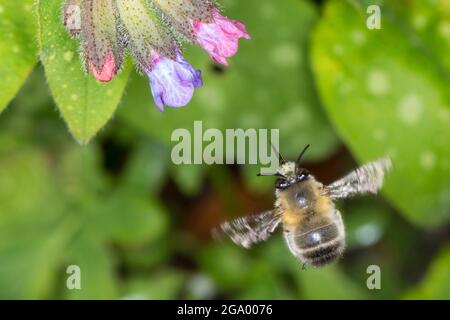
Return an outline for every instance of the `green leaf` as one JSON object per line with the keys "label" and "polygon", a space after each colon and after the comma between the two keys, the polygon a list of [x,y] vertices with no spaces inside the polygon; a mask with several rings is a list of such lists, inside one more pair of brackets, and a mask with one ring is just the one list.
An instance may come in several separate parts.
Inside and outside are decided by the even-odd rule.
{"label": "green leaf", "polygon": [[95,221],[99,224],[95,227],[108,232],[112,239],[124,245],[139,245],[145,243],[152,243],[162,238],[169,231],[169,223],[167,214],[163,208],[154,200],[136,196],[131,190],[128,193],[114,194],[113,199],[110,199],[102,215]]}
{"label": "green leaf", "polygon": [[135,152],[130,159],[129,164],[123,176],[121,185],[118,187],[124,189],[133,190],[146,194],[150,191],[154,193],[158,192],[162,184],[167,173],[167,169],[170,162],[169,156],[170,152],[165,146],[154,142],[148,143],[148,140],[147,140],[136,145]]}
{"label": "green leaf", "polygon": [[86,144],[108,121],[112,116],[121,98],[127,82],[130,68],[126,67],[111,83],[98,83],[92,75],[87,75],[83,70],[82,63],[78,56],[79,41],[70,38],[61,21],[62,0],[54,1],[40,1],[38,10],[40,23],[39,38],[41,49],[40,56],[45,68],[47,79],[54,98],[63,117],[66,122],[71,133],[79,143]]}
{"label": "green leaf", "polygon": [[180,109],[167,108],[162,114],[155,106],[146,79],[137,75],[132,76],[132,85],[124,101],[124,107],[119,112],[120,117],[135,128],[166,142],[171,140],[172,131],[177,128],[185,128],[192,130],[194,120],[202,120],[204,128],[217,128],[223,130],[227,128],[269,128],[280,129],[280,138],[283,153],[288,157],[297,156],[299,151],[307,142],[314,146],[308,154],[309,158],[320,158],[332,153],[338,142],[332,129],[329,125],[317,97],[308,65],[308,37],[317,16],[314,6],[305,1],[291,0],[274,1],[268,0],[225,1],[221,3],[225,7],[227,16],[244,21],[253,38],[249,41],[241,39],[239,52],[230,59],[230,66],[227,70],[214,64],[206,53],[197,46],[187,48],[185,55],[190,63],[196,68],[202,70],[204,86],[196,91],[193,99],[187,107]]}
{"label": "green leaf", "polygon": [[20,141],[9,142],[5,139],[0,139],[0,173],[2,177],[0,181],[0,258],[2,262],[0,266],[0,297],[11,299],[17,298],[32,299],[46,297],[52,294],[53,283],[58,274],[59,263],[65,247],[72,234],[76,224],[72,225],[70,221],[66,222],[60,219],[61,214],[64,210],[61,195],[55,187],[48,166],[48,158],[41,152]]}
{"label": "green leaf", "polygon": [[404,298],[409,299],[441,299],[446,300],[450,299],[450,271],[449,267],[450,263],[450,246],[447,246],[435,259],[432,263],[424,278],[418,286],[414,289],[409,291]]}
{"label": "green leaf", "polygon": [[[382,30],[369,30],[366,26],[365,6],[353,1],[329,1],[326,5],[324,14],[314,35],[313,55],[313,66],[321,96],[330,117],[338,131],[358,160],[362,163],[384,155],[390,156],[393,161],[393,170],[387,180],[386,193],[389,198],[412,222],[424,226],[435,226],[447,220],[450,215],[450,155],[448,145],[450,133],[450,97],[448,93],[450,82],[448,63],[440,60],[435,40],[421,39],[431,33],[441,33],[439,27],[450,23],[449,7],[443,7],[438,20],[430,24],[427,33],[419,33],[409,25],[411,19],[407,20],[396,14],[391,5],[394,1],[385,1],[382,10]],[[411,1],[416,4],[420,2],[430,10],[435,10],[431,1]],[[440,42],[444,47],[449,45],[450,37],[441,37]],[[407,13],[411,15],[421,15],[422,11]],[[427,43],[435,44],[430,52]],[[412,6],[412,11],[419,6]]]}
{"label": "green leaf", "polygon": [[[113,187],[101,166],[101,154],[96,144],[82,147],[77,145],[63,146],[42,151],[8,135],[0,135],[0,239],[0,298],[45,298],[66,297],[80,299],[96,298],[105,299],[118,297],[117,280],[114,261],[119,250],[135,250],[132,269],[157,265],[169,258],[173,248],[172,239],[169,235],[169,220],[166,212],[151,195],[154,190],[138,173],[150,178],[148,171],[160,170],[160,166],[148,167],[145,160],[151,153],[142,152],[131,160],[121,180]],[[81,290],[69,290],[66,286],[66,281],[69,276],[65,271],[69,265],[78,265],[81,269]],[[110,252],[110,244],[114,244],[116,250]],[[131,261],[125,261],[121,266],[129,266]],[[156,177],[151,181],[155,182],[160,178]],[[159,149],[148,148],[153,151]]]}
{"label": "green leaf", "polygon": [[34,0],[23,0],[19,2],[7,0],[0,0],[0,56],[2,60],[0,67],[0,75],[2,80],[0,83],[0,113],[5,108],[20,88],[28,74],[32,69],[36,62],[36,44],[35,37],[36,21],[33,9]]}
{"label": "green leaf", "polygon": [[401,1],[389,1],[396,15],[397,14],[407,21],[411,37],[420,40],[422,48],[427,51],[431,58],[435,59],[435,63],[442,63],[447,70],[450,70],[450,57],[448,53],[450,50],[450,9],[449,4],[445,2],[437,3],[433,0],[415,0],[408,1],[408,5]]}
{"label": "green leaf", "polygon": [[169,231],[169,221],[167,213],[159,203],[152,195],[159,191],[158,189],[164,175],[167,163],[165,149],[156,144],[147,144],[141,143],[131,158],[119,183],[106,202],[102,209],[103,210],[97,219],[99,229],[106,230],[113,239],[123,245],[131,245],[135,246],[149,243],[153,244]]}
{"label": "green leaf", "polygon": [[[68,240],[72,233],[70,224],[58,225],[53,224],[41,225],[34,223],[14,230],[13,233],[3,230],[1,239],[0,250],[0,258],[2,262],[0,265],[0,298],[5,299],[38,299],[48,296],[52,293],[51,289],[58,275],[60,258],[64,253],[64,249]],[[17,238],[17,234],[22,235]]]}
{"label": "green leaf", "polygon": [[[0,174],[2,178],[0,180],[0,225],[5,224],[11,221],[15,221],[20,219],[27,220],[34,216],[42,214],[40,208],[47,207],[47,201],[55,191],[50,182],[48,169],[45,165],[46,160],[39,152],[24,145],[17,144],[13,147],[6,147],[3,140],[0,151]],[[22,151],[17,151],[19,147]]]}
{"label": "green leaf", "polygon": [[58,188],[70,199],[81,201],[94,197],[98,194],[102,194],[109,186],[105,173],[101,169],[101,156],[99,148],[95,145],[82,147],[76,145],[72,145],[62,150],[61,157],[59,164],[55,169],[57,173],[56,180],[59,185]]}

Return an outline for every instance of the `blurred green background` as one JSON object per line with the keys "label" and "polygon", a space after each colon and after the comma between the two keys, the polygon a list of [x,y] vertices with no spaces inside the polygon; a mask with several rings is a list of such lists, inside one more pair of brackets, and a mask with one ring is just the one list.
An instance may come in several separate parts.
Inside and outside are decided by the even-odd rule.
{"label": "blurred green background", "polygon": [[[71,136],[52,97],[52,84],[33,51],[28,63],[34,66],[18,94],[8,103],[13,95],[14,78],[7,62],[0,69],[0,102],[8,106],[0,115],[0,298],[111,299],[222,299],[450,299],[450,293],[450,55],[450,0],[405,0],[395,1],[221,0],[226,15],[245,22],[254,39],[240,42],[240,50],[227,70],[217,66],[197,47],[186,46],[186,56],[193,65],[203,71],[205,86],[198,90],[189,106],[159,113],[153,103],[146,78],[132,71],[115,116],[88,145],[80,146]],[[286,158],[294,158],[307,142],[313,145],[305,158],[305,166],[325,184],[335,180],[362,163],[388,154],[395,165],[382,194],[337,203],[345,221],[348,245],[345,255],[337,264],[320,269],[308,268],[304,270],[290,253],[279,231],[267,242],[248,251],[228,243],[211,241],[210,230],[224,220],[273,207],[273,178],[256,178],[259,166],[218,166],[173,165],[170,160],[172,130],[179,128],[193,129],[193,120],[202,120],[204,128],[279,128],[281,149]],[[382,29],[370,30],[366,27],[367,7],[371,4],[380,4]],[[66,269],[70,264],[81,267],[81,290],[68,290]],[[368,265],[378,265],[381,269],[381,290],[369,290],[366,285]],[[2,31],[0,53],[5,54],[10,50],[8,34]],[[8,30],[7,19],[0,23],[0,31]]]}

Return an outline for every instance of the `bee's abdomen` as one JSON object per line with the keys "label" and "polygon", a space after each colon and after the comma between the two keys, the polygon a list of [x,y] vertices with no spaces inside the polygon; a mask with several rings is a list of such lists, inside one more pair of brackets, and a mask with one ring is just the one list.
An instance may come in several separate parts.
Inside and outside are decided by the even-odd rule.
{"label": "bee's abdomen", "polygon": [[291,230],[287,236],[289,246],[294,253],[305,263],[315,266],[322,266],[331,263],[341,256],[345,247],[345,232],[340,215],[337,211],[334,219],[322,219],[318,217],[312,219],[300,225],[293,230]]}
{"label": "bee's abdomen", "polygon": [[342,255],[345,245],[342,239],[336,239],[324,244],[318,245],[309,249],[305,250],[299,250],[300,256],[302,260],[308,264],[315,266],[322,266],[330,263],[338,259]]}

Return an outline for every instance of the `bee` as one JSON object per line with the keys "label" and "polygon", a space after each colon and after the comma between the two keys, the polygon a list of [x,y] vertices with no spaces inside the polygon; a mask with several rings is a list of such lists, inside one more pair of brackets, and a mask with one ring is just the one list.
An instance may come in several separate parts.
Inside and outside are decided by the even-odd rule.
{"label": "bee", "polygon": [[280,164],[276,173],[269,175],[278,177],[275,183],[275,194],[276,198],[274,209],[254,215],[245,216],[222,224],[219,228],[213,231],[214,235],[226,234],[235,244],[248,248],[257,243],[267,240],[280,224],[282,224],[284,237],[291,253],[304,265],[319,267],[333,262],[342,256],[345,248],[345,229],[341,214],[334,204],[334,200],[347,198],[362,194],[372,193],[376,194],[382,186],[385,174],[391,169],[391,160],[386,157],[364,165],[340,179],[328,185],[322,184],[307,170],[300,166],[300,162],[309,145],[302,150],[297,161],[285,161],[281,155],[273,148],[278,155]]}

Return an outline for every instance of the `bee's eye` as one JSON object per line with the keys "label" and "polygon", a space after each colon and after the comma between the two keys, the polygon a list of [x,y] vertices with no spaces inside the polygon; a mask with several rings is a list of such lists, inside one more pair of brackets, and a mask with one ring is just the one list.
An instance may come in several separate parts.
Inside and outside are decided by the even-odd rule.
{"label": "bee's eye", "polygon": [[281,178],[280,178],[276,180],[276,184],[275,185],[277,189],[284,189],[288,187],[289,185],[289,184],[285,179]]}

